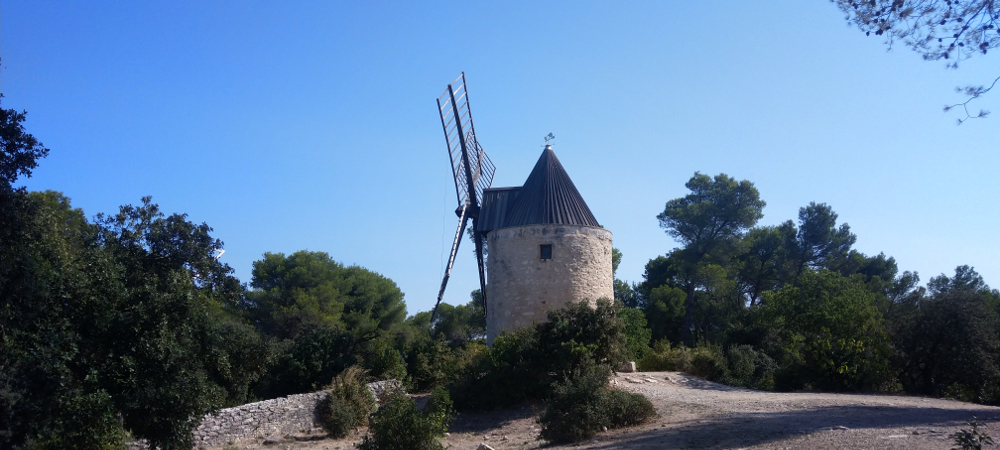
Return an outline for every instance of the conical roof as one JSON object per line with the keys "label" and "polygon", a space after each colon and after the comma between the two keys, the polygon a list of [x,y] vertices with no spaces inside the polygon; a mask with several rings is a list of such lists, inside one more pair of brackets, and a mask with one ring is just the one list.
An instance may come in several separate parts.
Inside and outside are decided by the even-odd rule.
{"label": "conical roof", "polygon": [[591,226],[596,227],[600,226],[550,146],[546,146],[532,171],[524,184],[518,192],[514,201],[504,219],[504,228],[537,224],[557,224]]}

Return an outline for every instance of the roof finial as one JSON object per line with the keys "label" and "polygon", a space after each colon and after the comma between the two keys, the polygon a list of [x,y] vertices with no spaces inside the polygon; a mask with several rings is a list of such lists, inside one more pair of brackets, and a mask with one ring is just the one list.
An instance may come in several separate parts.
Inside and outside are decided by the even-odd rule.
{"label": "roof finial", "polygon": [[551,148],[551,146],[550,141],[554,139],[555,138],[554,134],[550,132],[547,136],[543,137],[545,142],[544,147],[547,149]]}

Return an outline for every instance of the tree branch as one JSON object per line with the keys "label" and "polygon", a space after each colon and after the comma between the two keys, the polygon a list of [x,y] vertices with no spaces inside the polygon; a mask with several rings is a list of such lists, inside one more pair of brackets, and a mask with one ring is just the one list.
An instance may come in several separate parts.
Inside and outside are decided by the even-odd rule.
{"label": "tree branch", "polygon": [[958,119],[956,125],[960,125],[967,120],[971,119],[987,117],[991,112],[987,110],[980,110],[978,114],[974,116],[969,113],[967,106],[967,104],[993,89],[1000,80],[998,76],[991,85],[987,88],[983,86],[968,86],[964,88],[956,87],[956,92],[964,92],[969,98],[964,102],[951,105],[947,105],[943,107],[944,112],[947,112],[961,105],[967,117]]}

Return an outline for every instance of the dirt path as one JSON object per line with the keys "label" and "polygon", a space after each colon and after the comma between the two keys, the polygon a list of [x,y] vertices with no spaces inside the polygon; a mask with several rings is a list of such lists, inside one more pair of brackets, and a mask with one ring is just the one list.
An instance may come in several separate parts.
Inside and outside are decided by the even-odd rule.
{"label": "dirt path", "polygon": [[[496,449],[576,448],[585,449],[663,449],[688,448],[757,449],[950,449],[954,443],[948,436],[963,427],[975,415],[988,424],[986,430],[995,439],[1000,438],[1000,408],[946,400],[901,396],[762,392],[725,386],[675,372],[618,374],[612,382],[618,387],[645,395],[654,405],[660,416],[644,426],[601,433],[594,440],[574,445],[546,447],[537,437],[539,429],[535,421],[541,405],[488,413],[464,414],[455,419],[449,434],[443,441],[445,447],[457,450],[474,450],[482,441]],[[267,448],[306,450],[348,450],[361,439],[359,434],[348,439],[301,442],[286,441]],[[242,448],[262,448],[259,444]]]}

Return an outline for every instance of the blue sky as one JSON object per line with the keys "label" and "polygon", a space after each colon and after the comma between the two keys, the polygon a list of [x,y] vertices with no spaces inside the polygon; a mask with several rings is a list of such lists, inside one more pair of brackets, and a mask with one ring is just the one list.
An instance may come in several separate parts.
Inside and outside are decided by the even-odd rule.
{"label": "blue sky", "polygon": [[[410,313],[432,308],[456,223],[454,189],[434,100],[461,71],[466,71],[479,138],[498,168],[493,186],[521,185],[540,153],[543,135],[554,132],[555,151],[599,221],[611,231],[624,256],[618,277],[638,282],[648,260],[677,246],[654,219],[668,200],[687,194],[684,184],[695,171],[753,181],[767,204],[762,226],[797,218],[797,209],[812,201],[828,203],[858,236],[858,251],[895,256],[901,270],[918,270],[923,281],[964,263],[974,266],[992,287],[1000,286],[1000,132],[997,90],[975,104],[994,111],[991,117],[957,126],[941,106],[959,101],[954,86],[992,82],[1000,69],[997,51],[949,70],[902,47],[887,52],[880,38],[868,37],[848,25],[830,2],[792,0],[761,2],[207,2],[3,2],[0,6],[0,84],[4,107],[28,110],[27,129],[53,151],[24,186],[62,191],[90,216],[151,196],[167,212],[186,212],[194,222],[207,222],[226,244],[223,259],[248,283],[253,262],[265,252],[326,251],[339,261],[363,266],[396,280],[405,293]],[[478,284],[471,244],[464,242],[445,301],[464,304]]]}

